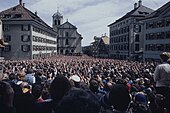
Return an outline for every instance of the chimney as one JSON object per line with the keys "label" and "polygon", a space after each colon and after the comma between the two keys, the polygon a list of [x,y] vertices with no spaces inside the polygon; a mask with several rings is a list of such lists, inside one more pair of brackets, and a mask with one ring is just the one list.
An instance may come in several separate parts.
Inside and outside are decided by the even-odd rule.
{"label": "chimney", "polygon": [[139,8],[142,4],[142,0],[139,0],[138,2],[138,6]]}
{"label": "chimney", "polygon": [[22,5],[23,5],[22,2],[22,0],[19,0],[19,4]]}
{"label": "chimney", "polygon": [[23,7],[25,7],[25,3],[23,3]]}
{"label": "chimney", "polygon": [[37,15],[37,11],[35,11],[35,15]]}
{"label": "chimney", "polygon": [[137,3],[134,4],[134,9],[138,8],[137,7]]}

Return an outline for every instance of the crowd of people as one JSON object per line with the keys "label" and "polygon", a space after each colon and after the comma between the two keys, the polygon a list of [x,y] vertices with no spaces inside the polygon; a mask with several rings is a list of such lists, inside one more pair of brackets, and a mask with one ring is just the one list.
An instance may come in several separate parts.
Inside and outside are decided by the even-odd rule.
{"label": "crowd of people", "polygon": [[94,58],[86,56],[56,56],[51,58],[34,60],[6,61],[2,61],[3,70],[3,74],[0,75],[0,113],[170,113],[169,108],[169,104],[170,100],[168,96],[170,91],[170,66],[169,62],[170,54],[165,52],[160,55],[163,62],[162,64],[155,62],[140,62],[127,60],[105,59]]}

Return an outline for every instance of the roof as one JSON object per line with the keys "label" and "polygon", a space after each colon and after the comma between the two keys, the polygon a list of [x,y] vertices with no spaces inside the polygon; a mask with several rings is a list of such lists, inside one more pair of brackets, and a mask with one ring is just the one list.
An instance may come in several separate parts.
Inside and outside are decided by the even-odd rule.
{"label": "roof", "polygon": [[139,7],[135,8],[126,14],[122,17],[117,20],[109,25],[107,26],[110,26],[116,23],[126,19],[130,17],[144,17],[152,13],[154,10],[151,9],[145,6],[141,5]]}
{"label": "roof", "polygon": [[107,36],[103,36],[102,39],[104,43],[104,44],[109,45],[109,37]]}
{"label": "roof", "polygon": [[61,25],[60,24],[60,28],[71,28],[76,29],[78,28],[69,22],[67,21]]}
{"label": "roof", "polygon": [[45,23],[40,17],[33,13],[22,5],[20,4],[18,5],[17,5],[1,12],[0,11],[0,16],[4,17],[3,18],[2,20],[14,20],[12,21],[19,20],[33,20],[46,26],[47,27],[51,27]]}
{"label": "roof", "polygon": [[62,14],[57,10],[56,14],[55,12],[53,16],[61,16],[62,18]]}
{"label": "roof", "polygon": [[159,16],[164,17],[170,16],[170,1],[168,2],[159,8],[155,11],[153,12],[145,18],[144,19],[152,18],[157,17],[161,17]]}

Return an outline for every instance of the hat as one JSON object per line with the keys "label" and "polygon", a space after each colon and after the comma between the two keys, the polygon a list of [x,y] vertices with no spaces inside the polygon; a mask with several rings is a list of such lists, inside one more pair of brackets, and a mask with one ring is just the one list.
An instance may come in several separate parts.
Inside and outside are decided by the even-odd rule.
{"label": "hat", "polygon": [[148,103],[147,98],[147,97],[143,92],[140,92],[136,93],[136,94],[134,98],[134,101],[138,103],[148,104],[146,103]]}
{"label": "hat", "polygon": [[80,82],[80,77],[78,75],[74,75],[70,77],[70,79],[76,82]]}

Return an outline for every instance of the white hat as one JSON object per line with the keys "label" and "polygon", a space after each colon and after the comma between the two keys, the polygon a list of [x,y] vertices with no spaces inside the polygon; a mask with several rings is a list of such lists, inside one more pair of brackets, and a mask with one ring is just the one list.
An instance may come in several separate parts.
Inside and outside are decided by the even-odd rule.
{"label": "white hat", "polygon": [[76,82],[80,82],[80,77],[78,75],[74,75],[70,77],[70,79]]}

